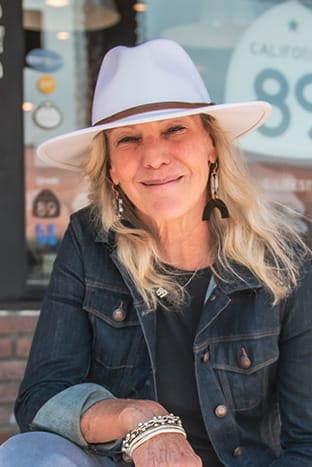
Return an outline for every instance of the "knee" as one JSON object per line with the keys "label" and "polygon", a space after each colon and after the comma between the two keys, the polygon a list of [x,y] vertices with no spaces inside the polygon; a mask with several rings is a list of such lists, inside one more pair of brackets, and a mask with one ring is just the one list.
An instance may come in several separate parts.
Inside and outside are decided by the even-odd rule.
{"label": "knee", "polygon": [[38,442],[40,437],[35,437],[31,436],[32,434],[28,433],[26,434],[22,434],[16,435],[8,439],[0,448],[0,466],[12,467],[16,467],[21,464],[23,458],[24,465],[28,467],[32,461],[36,459],[36,451],[38,450],[40,442]]}
{"label": "knee", "polygon": [[53,467],[60,465],[67,467],[92,467],[93,464],[84,451],[72,443],[57,435],[43,432],[32,432],[14,436],[5,442],[0,448],[0,466],[11,467],[19,467],[23,464],[23,467]]}

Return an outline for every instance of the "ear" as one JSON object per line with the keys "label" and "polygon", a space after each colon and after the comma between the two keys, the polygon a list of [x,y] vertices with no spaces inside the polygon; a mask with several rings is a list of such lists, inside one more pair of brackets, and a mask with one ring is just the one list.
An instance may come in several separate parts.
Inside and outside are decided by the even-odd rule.
{"label": "ear", "polygon": [[216,162],[217,160],[216,148],[214,146],[210,151],[208,155],[208,162],[212,163],[212,164]]}
{"label": "ear", "polygon": [[109,171],[112,182],[113,180],[114,185],[119,185],[119,180],[117,176],[116,171],[114,167],[111,167]]}

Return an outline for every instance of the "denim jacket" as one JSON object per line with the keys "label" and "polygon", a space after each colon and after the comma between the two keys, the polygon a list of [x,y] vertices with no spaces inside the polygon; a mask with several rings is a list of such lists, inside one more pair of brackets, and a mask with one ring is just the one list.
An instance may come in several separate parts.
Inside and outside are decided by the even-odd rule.
{"label": "denim jacket", "polygon": [[[273,306],[271,297],[258,280],[245,268],[237,268],[240,278],[228,273],[222,280],[216,276],[210,282],[193,346],[196,378],[202,414],[210,440],[221,461],[227,466],[283,467],[312,466],[312,310],[311,264],[304,264],[299,286],[288,298]],[[81,414],[95,402],[109,397],[158,399],[155,381],[155,325],[156,313],[147,310],[130,277],[118,260],[111,235],[98,234],[92,221],[90,208],[86,208],[73,215],[59,251],[41,312],[24,378],[16,404],[16,417],[22,430],[43,429],[56,432],[89,450],[120,459],[120,440],[102,445],[88,446],[80,431],[79,422]]]}

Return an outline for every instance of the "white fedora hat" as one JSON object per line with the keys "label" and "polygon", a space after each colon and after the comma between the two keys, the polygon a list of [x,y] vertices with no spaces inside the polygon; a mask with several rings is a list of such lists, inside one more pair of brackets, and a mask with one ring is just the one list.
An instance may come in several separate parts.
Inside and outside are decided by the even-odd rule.
{"label": "white fedora hat", "polygon": [[183,48],[175,42],[167,39],[156,39],[134,47],[119,46],[112,49],[105,55],[99,72],[93,100],[92,117],[92,126],[65,134],[48,140],[40,145],[37,150],[38,156],[50,165],[73,170],[79,170],[82,161],[88,152],[93,138],[98,133],[104,130],[127,125],[139,124],[157,120],[203,113],[213,115],[232,139],[237,138],[259,127],[271,113],[271,106],[268,102],[257,101],[216,105],[212,101],[200,75],[193,62]]}

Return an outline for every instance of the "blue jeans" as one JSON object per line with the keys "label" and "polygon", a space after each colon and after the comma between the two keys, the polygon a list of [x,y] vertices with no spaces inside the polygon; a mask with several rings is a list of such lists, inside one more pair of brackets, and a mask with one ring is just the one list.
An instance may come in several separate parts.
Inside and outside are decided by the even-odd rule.
{"label": "blue jeans", "polygon": [[19,434],[6,441],[0,448],[0,467],[89,467],[118,467],[110,458],[95,455],[87,453],[71,442],[57,435],[44,432],[28,432],[30,433]]}

